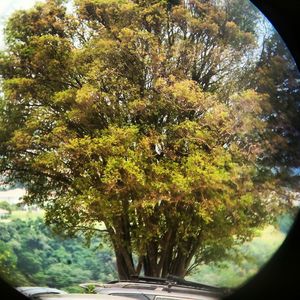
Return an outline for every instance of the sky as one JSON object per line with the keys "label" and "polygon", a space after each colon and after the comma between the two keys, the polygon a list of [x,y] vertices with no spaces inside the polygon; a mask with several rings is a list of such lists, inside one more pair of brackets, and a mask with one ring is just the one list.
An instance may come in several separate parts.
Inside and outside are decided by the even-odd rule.
{"label": "sky", "polygon": [[16,188],[18,189],[14,189],[6,191],[0,191],[0,201],[6,201],[10,203],[11,204],[15,204],[19,202],[19,198],[25,195],[25,190],[20,188]]}
{"label": "sky", "polygon": [[33,7],[36,2],[39,2],[36,0],[0,0],[0,48],[3,48],[4,44],[3,39],[3,26],[8,17],[16,10],[21,9],[27,9]]}

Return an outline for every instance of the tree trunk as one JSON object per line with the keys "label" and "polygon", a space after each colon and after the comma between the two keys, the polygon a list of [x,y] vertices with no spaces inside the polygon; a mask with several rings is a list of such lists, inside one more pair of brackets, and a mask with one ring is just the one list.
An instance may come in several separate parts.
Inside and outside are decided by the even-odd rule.
{"label": "tree trunk", "polygon": [[161,238],[160,240],[154,239],[148,241],[145,254],[140,256],[138,262],[137,266],[134,265],[130,234],[128,230],[129,222],[123,217],[119,217],[114,220],[115,221],[114,230],[112,227],[108,228],[115,252],[117,269],[120,280],[130,280],[132,275],[138,275],[142,274],[146,276],[155,277],[166,277],[169,275],[177,276],[182,278],[186,275],[193,256],[194,256],[201,243],[200,235],[196,238],[192,238],[187,241],[181,241],[181,245],[180,247],[176,244],[178,232],[176,226],[168,229]]}
{"label": "tree trunk", "polygon": [[[135,268],[132,258],[132,253],[128,253],[126,249],[122,247],[115,248],[116,260],[118,274],[120,280],[130,280],[132,275],[140,275],[141,272],[144,276],[157,277],[167,277],[168,275],[172,275],[177,276],[183,278],[186,274],[191,261],[193,255],[190,252],[190,255],[186,255],[180,251],[173,248],[173,245],[166,245],[166,248],[162,250],[161,257],[164,260],[159,263],[155,263],[155,258],[153,253],[149,252],[145,255],[139,258],[139,262],[137,267]],[[192,251],[194,255],[194,251]]]}
{"label": "tree trunk", "polygon": [[133,263],[132,263],[131,267],[130,264],[128,267],[128,262],[120,250],[115,250],[116,258],[116,262],[118,275],[120,280],[129,280],[131,277],[131,275],[135,275]]}
{"label": "tree trunk", "polygon": [[[118,274],[120,280],[126,280],[130,279],[132,275],[136,275],[135,269],[134,266],[132,249],[131,248],[128,244],[128,238],[123,234],[125,233],[121,232],[116,233],[111,226],[106,226],[107,229],[110,235],[111,240],[114,248],[116,258],[116,262]],[[122,229],[122,227],[118,228]]]}

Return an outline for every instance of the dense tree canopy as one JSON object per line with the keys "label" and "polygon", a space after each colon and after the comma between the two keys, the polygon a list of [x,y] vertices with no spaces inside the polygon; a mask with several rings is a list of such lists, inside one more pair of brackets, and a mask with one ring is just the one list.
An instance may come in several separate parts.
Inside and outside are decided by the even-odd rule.
{"label": "dense tree canopy", "polygon": [[[105,282],[115,279],[117,275],[112,250],[104,243],[98,239],[92,239],[90,248],[87,248],[82,237],[78,237],[71,239],[62,239],[52,234],[41,218],[22,220],[19,219],[0,223],[0,275],[13,286],[46,286],[60,288],[76,292],[83,292],[78,284],[90,281],[101,281]],[[100,242],[103,247],[98,247]]]}
{"label": "dense tree canopy", "polygon": [[[46,209],[46,221],[62,233],[75,234],[81,230],[88,237],[107,231],[116,254],[119,278],[126,278],[143,270],[146,275],[163,276],[170,274],[184,276],[194,265],[223,257],[226,249],[235,242],[251,238],[254,229],[268,221],[279,205],[269,196],[269,192],[278,182],[269,166],[262,165],[271,148],[267,133],[269,124],[267,116],[272,111],[269,91],[249,82],[243,86],[255,45],[255,11],[249,19],[234,18],[230,0],[226,9],[214,1],[114,0],[88,0],[76,1],[72,14],[67,13],[62,0],[49,0],[28,11],[19,11],[10,18],[6,28],[7,50],[2,52],[0,65],[4,95],[1,102],[0,135],[1,170],[8,180],[22,182],[28,191],[25,202],[38,204]],[[135,262],[133,258],[134,252],[139,259]]]}

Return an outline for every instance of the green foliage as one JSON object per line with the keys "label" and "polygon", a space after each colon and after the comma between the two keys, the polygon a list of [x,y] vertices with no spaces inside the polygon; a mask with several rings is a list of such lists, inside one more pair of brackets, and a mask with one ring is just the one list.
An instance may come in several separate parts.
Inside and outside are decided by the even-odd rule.
{"label": "green foliage", "polygon": [[6,201],[0,201],[0,208],[6,210],[11,214],[13,208],[15,208],[15,207]]}
{"label": "green foliage", "polygon": [[[111,247],[104,241],[94,240],[88,250],[81,238],[63,240],[51,235],[41,219],[33,221],[15,221],[6,224],[0,223],[0,262],[1,276],[15,286],[28,285],[46,285],[58,288],[74,293],[81,293],[82,289],[77,285],[84,282],[106,282],[116,278],[115,266]],[[187,278],[198,282],[220,286],[226,286],[231,287],[240,285],[251,276],[255,274],[259,269],[271,256],[283,240],[284,235],[272,227],[268,228],[257,234],[253,241],[244,243],[229,251],[230,255],[219,263],[211,263],[195,268]],[[31,261],[22,268],[21,262],[24,261],[24,257],[30,257]],[[85,292],[93,293],[93,283]],[[40,269],[34,273],[37,264]],[[99,242],[103,243],[102,247],[98,248]],[[32,240],[36,241],[33,245]]]}
{"label": "green foliage", "polygon": [[5,278],[9,279],[8,280],[13,278],[13,271],[15,271],[16,267],[16,263],[17,259],[16,255],[13,253],[12,248],[11,246],[6,244],[4,241],[0,240],[0,250],[1,248],[0,254],[0,258],[1,272],[0,270],[1,277]]}
{"label": "green foliage", "polygon": [[250,1],[246,0],[229,0],[220,2],[222,6],[229,18],[229,20],[237,24],[242,30],[246,32],[250,32],[256,35],[259,21],[261,20],[261,16],[257,8]]}
{"label": "green foliage", "polygon": [[[146,275],[163,276],[170,274],[184,276],[192,260],[198,264],[222,258],[235,242],[250,239],[255,229],[266,224],[273,219],[281,203],[269,191],[280,185],[269,167],[263,168],[271,146],[266,133],[268,112],[269,91],[259,92],[256,85],[250,87],[249,82],[241,87],[240,79],[245,70],[251,51],[255,49],[254,16],[248,26],[243,19],[234,19],[230,11],[226,12],[212,1],[117,1],[91,0],[75,1],[76,14],[68,15],[62,1],[49,0],[28,11],[17,11],[7,23],[6,32],[8,50],[0,54],[0,70],[3,80],[3,99],[0,112],[0,171],[6,175],[7,181],[20,181],[28,192],[24,199],[27,204],[37,204],[45,209],[47,222],[55,231],[65,235],[84,234],[88,240],[106,230],[116,253],[116,262],[120,278],[124,279],[143,270]],[[61,265],[59,260],[48,271],[54,280]],[[57,248],[56,255],[60,261],[66,259]],[[24,254],[22,266],[33,258]],[[32,271],[38,274],[41,266],[37,263]],[[139,257],[136,263],[133,258],[135,253]]]}
{"label": "green foliage", "polygon": [[230,250],[230,257],[218,263],[212,263],[200,266],[194,269],[191,275],[188,276],[189,279],[199,282],[217,286],[236,287],[242,284],[258,272],[261,267],[267,262],[278,248],[284,239],[284,235],[273,227],[269,226],[250,242],[247,242],[237,246]]}
{"label": "green foliage", "polygon": [[297,188],[299,184],[299,176],[291,171],[299,166],[299,150],[300,146],[299,139],[300,127],[298,122],[300,110],[299,100],[300,92],[299,86],[300,76],[298,69],[291,55],[286,46],[277,32],[272,32],[270,36],[264,40],[260,57],[254,71],[255,76],[249,76],[252,80],[252,85],[257,87],[257,91],[268,94],[270,99],[269,104],[269,114],[265,117],[268,121],[265,134],[268,135],[269,143],[269,150],[270,154],[265,162],[269,166],[277,166],[274,169],[279,180],[284,181],[286,186],[290,189]]}
{"label": "green foliage", "polygon": [[9,223],[0,223],[0,262],[1,276],[15,286],[27,285],[52,286],[74,292],[83,292],[78,284],[85,282],[92,281],[106,282],[116,278],[115,265],[112,251],[109,246],[105,244],[99,249],[100,239],[93,239],[89,249],[82,238],[68,239],[62,239],[50,233],[41,218],[25,221],[20,220],[12,221]]}
{"label": "green foliage", "polygon": [[90,294],[95,294],[96,293],[95,290],[95,286],[92,284],[88,285],[85,287],[85,293]]}

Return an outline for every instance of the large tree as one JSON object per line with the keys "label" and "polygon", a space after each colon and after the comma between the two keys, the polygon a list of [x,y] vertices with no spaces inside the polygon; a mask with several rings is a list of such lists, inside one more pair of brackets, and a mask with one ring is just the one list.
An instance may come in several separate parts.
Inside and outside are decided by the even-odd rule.
{"label": "large tree", "polygon": [[250,51],[256,46],[253,30],[240,19],[236,23],[231,10],[226,11],[213,1],[115,0],[88,0],[76,1],[71,15],[67,13],[62,0],[49,0],[28,11],[19,11],[10,18],[6,28],[7,50],[2,52],[0,65],[2,78],[3,98],[1,102],[0,135],[1,171],[7,180],[20,182],[28,189],[24,202],[38,204],[46,210],[46,221],[55,227],[58,232],[68,234],[84,233],[88,237],[106,231],[115,250],[119,277],[124,279],[143,271],[145,275],[162,276],[169,274],[183,276],[197,264],[221,258],[233,243],[250,238],[254,229],[268,221],[278,204],[267,196],[274,183],[270,175],[265,176],[260,165],[269,145],[263,134],[267,125],[265,116],[269,108],[267,95],[254,90],[241,88],[239,80],[247,66]]}

